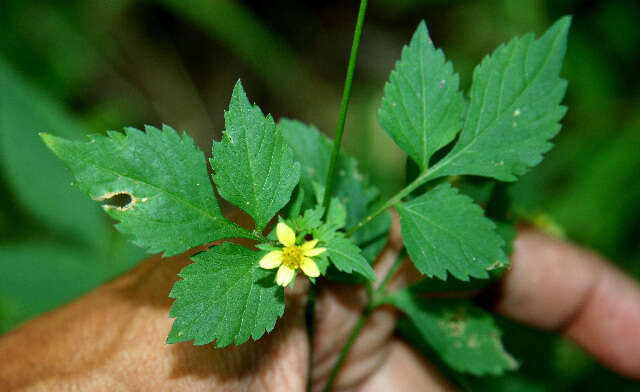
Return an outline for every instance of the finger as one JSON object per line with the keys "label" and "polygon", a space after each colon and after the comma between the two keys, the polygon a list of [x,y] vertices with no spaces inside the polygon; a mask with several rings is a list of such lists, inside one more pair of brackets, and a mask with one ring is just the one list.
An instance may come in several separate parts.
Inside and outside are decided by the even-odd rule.
{"label": "finger", "polygon": [[501,285],[497,309],[509,317],[541,328],[562,331],[606,365],[626,376],[640,379],[640,287],[629,277],[593,253],[553,239],[534,230],[525,228],[520,230],[514,245],[511,269],[506,273]]}
{"label": "finger", "polygon": [[398,339],[394,339],[385,362],[378,370],[356,390],[360,392],[385,392],[389,391],[400,392],[421,392],[419,391],[438,392],[442,391],[450,392],[455,390],[455,387],[444,378],[440,372],[422,356],[406,343]]}
{"label": "finger", "polygon": [[[342,348],[367,303],[367,295],[364,288],[338,284],[328,283],[319,294],[316,309],[316,331],[313,344],[312,390],[317,391],[322,390]],[[381,307],[372,313],[354,343],[334,383],[334,391],[345,391],[360,387],[365,381],[369,387],[375,386],[367,380],[382,371],[384,375],[379,378],[380,382],[392,382],[391,378],[401,374],[401,368],[389,364],[393,355],[400,355],[406,362],[410,359],[406,352],[394,346],[393,332],[398,313],[393,307]],[[378,285],[398,256],[402,243],[397,215],[394,213],[389,242],[379,257],[374,267],[378,280],[374,285]],[[419,278],[420,274],[411,264],[404,262],[387,287],[392,289],[403,286]],[[432,380],[437,372],[434,368],[429,368],[426,377]],[[400,384],[410,386],[407,380],[395,380]],[[423,361],[414,369],[424,368]],[[420,358],[414,352],[411,358]]]}
{"label": "finger", "polygon": [[[318,294],[315,323],[316,330],[313,341],[312,390],[317,391],[322,390],[339,355],[367,302],[367,295],[364,288],[345,284],[339,284],[328,282]],[[336,391],[347,390],[361,383],[378,369],[385,361],[388,353],[391,336],[395,326],[396,312],[391,308],[380,308],[373,312],[359,334],[348,355],[334,384]],[[379,277],[381,271],[387,270],[399,251],[388,246],[381,255],[375,269]]]}

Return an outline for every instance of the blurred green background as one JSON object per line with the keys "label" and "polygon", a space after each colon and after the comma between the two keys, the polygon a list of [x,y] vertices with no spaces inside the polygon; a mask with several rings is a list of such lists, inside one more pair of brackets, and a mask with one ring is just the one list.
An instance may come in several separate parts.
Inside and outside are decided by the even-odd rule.
{"label": "blurred green background", "polygon": [[[26,320],[66,302],[130,268],[144,257],[144,253],[125,242],[96,204],[70,186],[71,176],[42,144],[36,133],[43,131],[72,138],[109,129],[165,123],[190,133],[205,152],[210,154],[211,138],[218,138],[223,127],[223,116],[234,82],[241,77],[251,99],[277,118],[290,117],[314,124],[331,136],[335,127],[358,2],[330,1],[323,2],[203,0],[130,0],[49,2],[2,0],[0,10],[0,201],[0,334]],[[640,82],[640,5],[637,1],[509,0],[458,1],[414,0],[371,0],[364,31],[343,148],[360,159],[360,167],[387,196],[402,187],[405,157],[380,128],[376,119],[385,80],[421,18],[426,20],[436,45],[443,48],[468,89],[474,65],[501,42],[530,31],[540,33],[564,13],[574,15],[563,76],[570,81],[566,101],[569,110],[555,148],[541,165],[509,189],[517,212],[545,229],[599,251],[635,277],[640,278]],[[640,386],[609,373],[568,342],[554,335],[541,333],[504,321],[506,347],[523,363],[520,371],[502,377],[476,378],[450,375],[467,390],[637,390]]]}

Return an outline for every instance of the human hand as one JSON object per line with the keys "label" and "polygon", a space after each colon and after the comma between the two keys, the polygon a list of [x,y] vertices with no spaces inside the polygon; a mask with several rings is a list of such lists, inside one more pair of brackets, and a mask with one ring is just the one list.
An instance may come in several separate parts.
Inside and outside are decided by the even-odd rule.
{"label": "human hand", "polygon": [[[0,370],[0,390],[156,390],[228,390],[303,391],[306,383],[308,346],[304,322],[305,280],[299,279],[293,290],[286,289],[287,311],[272,333],[257,342],[221,349],[184,343],[168,346],[164,342],[172,323],[167,316],[171,301],[167,296],[181,269],[189,263],[188,253],[166,260],[153,256],[133,271],[69,305],[36,319],[0,340],[0,357],[9,359]],[[640,289],[632,280],[593,254],[550,238],[531,229],[522,228],[516,240],[511,269],[500,283],[496,309],[509,317],[546,329],[558,330],[577,342],[611,368],[627,376],[640,378]],[[336,390],[384,391],[447,390],[453,389],[430,364],[392,334],[397,313],[391,308],[380,308],[374,312],[353,346],[336,381]],[[366,302],[366,293],[351,286],[328,283],[319,294],[316,309],[316,329],[313,345],[312,384],[315,391],[323,386],[342,346]],[[376,270],[381,276],[395,258],[400,242],[395,229],[390,244],[380,257]],[[391,286],[401,286],[416,278],[416,273],[405,262]]]}
{"label": "human hand", "polygon": [[[493,300],[493,309],[508,317],[541,329],[559,332],[574,341],[606,366],[625,376],[640,380],[640,288],[636,282],[608,262],[592,252],[552,238],[530,227],[520,226],[512,255],[512,264],[500,281],[489,289],[490,293],[473,293]],[[391,371],[375,373],[365,384],[375,390],[450,390],[451,386],[446,384],[428,364],[412,359],[399,362],[395,372],[391,370],[395,365],[392,360],[383,361],[382,368]],[[397,223],[391,237],[391,246],[383,253],[377,269],[379,277],[389,266],[402,245]],[[422,278],[410,262],[404,262],[390,286],[401,287]],[[339,343],[332,346],[334,355],[326,362],[333,363],[337,354],[357,316],[352,314],[349,326],[340,328],[347,331],[340,336]],[[369,335],[384,336],[381,326],[373,327],[384,323],[374,322],[365,327],[363,336],[370,327]],[[339,326],[341,317],[326,317],[324,329],[330,330]],[[354,346],[355,351],[377,346],[370,343],[368,338],[361,337]],[[353,354],[347,359],[345,367],[356,366],[359,358],[368,356]],[[314,367],[314,379],[319,381],[313,385],[321,385],[326,379],[326,373],[316,373]],[[350,380],[346,369],[341,375],[343,382]],[[410,351],[402,351],[405,358],[415,358]],[[386,387],[381,387],[376,383],[384,377]],[[414,382],[417,377],[424,377],[419,383]]]}

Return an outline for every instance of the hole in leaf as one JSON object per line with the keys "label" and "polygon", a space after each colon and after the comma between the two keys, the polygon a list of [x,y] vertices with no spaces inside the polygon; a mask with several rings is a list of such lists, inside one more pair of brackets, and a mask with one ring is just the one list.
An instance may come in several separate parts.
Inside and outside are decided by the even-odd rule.
{"label": "hole in leaf", "polygon": [[106,204],[115,207],[125,208],[131,203],[132,199],[131,195],[128,193],[119,193],[104,201],[106,201],[105,205]]}
{"label": "hole in leaf", "polygon": [[135,205],[138,200],[132,193],[125,191],[117,192],[108,193],[95,200],[103,201],[106,203],[102,204],[107,208],[116,208],[119,210],[124,211],[129,209]]}

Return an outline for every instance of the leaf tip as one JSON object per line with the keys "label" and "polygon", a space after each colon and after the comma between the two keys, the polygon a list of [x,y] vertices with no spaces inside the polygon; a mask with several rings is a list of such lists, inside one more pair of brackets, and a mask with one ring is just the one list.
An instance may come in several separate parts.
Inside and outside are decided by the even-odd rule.
{"label": "leaf tip", "polygon": [[565,15],[559,19],[549,28],[547,32],[555,36],[558,35],[562,36],[565,41],[572,22],[572,15]]}
{"label": "leaf tip", "polygon": [[48,133],[44,132],[37,133],[47,147],[49,149],[54,152],[56,152],[58,142],[65,140]]}
{"label": "leaf tip", "polygon": [[52,140],[53,139],[53,135],[50,134],[45,132],[39,132],[38,134],[41,139],[42,139],[44,143],[48,145]]}
{"label": "leaf tip", "polygon": [[236,99],[241,99],[239,100],[245,101],[245,99],[248,103],[248,99],[242,83],[240,77],[236,82],[233,89],[232,96],[232,101]]}
{"label": "leaf tip", "polygon": [[162,123],[161,128],[162,132],[167,133],[169,133],[173,135],[178,135],[178,131],[176,129],[169,125],[165,123]]}
{"label": "leaf tip", "polygon": [[432,46],[433,46],[433,43],[431,39],[427,25],[425,20],[421,20],[413,36],[411,44],[416,40],[419,40],[417,39],[428,41],[426,42]]}
{"label": "leaf tip", "polygon": [[569,28],[572,22],[573,16],[571,15],[565,15],[559,19],[556,23],[557,23],[564,26],[565,28]]}

